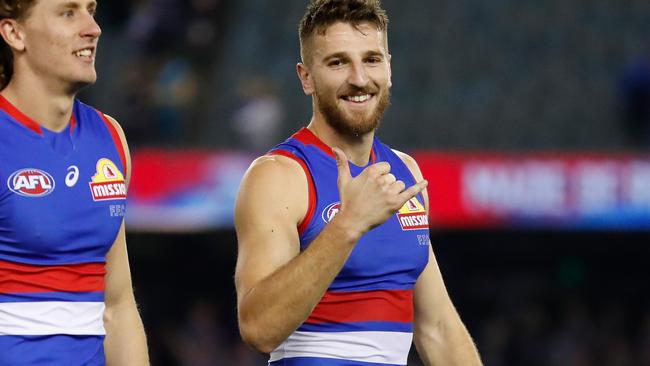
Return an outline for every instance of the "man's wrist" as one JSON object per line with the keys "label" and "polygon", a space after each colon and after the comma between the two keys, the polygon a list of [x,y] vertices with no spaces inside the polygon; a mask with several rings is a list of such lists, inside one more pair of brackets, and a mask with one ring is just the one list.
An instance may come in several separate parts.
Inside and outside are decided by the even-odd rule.
{"label": "man's wrist", "polygon": [[343,243],[354,245],[365,233],[365,231],[360,229],[358,223],[352,218],[348,218],[343,212],[339,212],[330,222],[328,225],[333,232],[333,234],[339,237]]}

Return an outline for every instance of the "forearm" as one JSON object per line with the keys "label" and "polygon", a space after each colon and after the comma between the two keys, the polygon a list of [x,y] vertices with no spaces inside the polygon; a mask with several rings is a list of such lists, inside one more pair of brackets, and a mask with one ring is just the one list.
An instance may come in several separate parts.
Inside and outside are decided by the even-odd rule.
{"label": "forearm", "polygon": [[125,303],[107,307],[104,316],[104,320],[106,332],[106,337],[104,342],[107,366],[142,366],[149,365],[148,353],[145,334],[141,319],[136,306],[135,302],[125,302]]}
{"label": "forearm", "polygon": [[434,326],[415,326],[414,333],[414,339],[419,356],[425,365],[430,366],[478,366],[482,365],[478,352],[468,332],[459,317],[456,315],[447,320],[442,321]]}
{"label": "forearm", "polygon": [[352,233],[335,218],[303,252],[256,285],[241,298],[239,306],[239,323],[244,340],[259,351],[268,353],[274,349],[283,341],[301,324],[305,321],[343,266],[360,235]]}

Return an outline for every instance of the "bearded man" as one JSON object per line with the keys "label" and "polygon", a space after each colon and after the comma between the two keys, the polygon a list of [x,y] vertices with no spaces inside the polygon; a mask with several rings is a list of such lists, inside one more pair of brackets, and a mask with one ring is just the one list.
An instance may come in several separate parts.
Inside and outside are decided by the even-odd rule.
{"label": "bearded man", "polygon": [[304,93],[312,97],[313,115],[308,125],[252,164],[241,184],[235,212],[239,251],[235,279],[237,289],[239,326],[243,340],[260,352],[270,353],[270,365],[300,366],[307,365],[405,365],[413,340],[425,365],[481,365],[478,353],[447,293],[429,241],[426,186],[416,162],[406,154],[390,149],[374,136],[390,98],[391,72],[387,40],[387,16],[377,0],[315,0],[308,7],[299,29],[302,62],[296,66]]}

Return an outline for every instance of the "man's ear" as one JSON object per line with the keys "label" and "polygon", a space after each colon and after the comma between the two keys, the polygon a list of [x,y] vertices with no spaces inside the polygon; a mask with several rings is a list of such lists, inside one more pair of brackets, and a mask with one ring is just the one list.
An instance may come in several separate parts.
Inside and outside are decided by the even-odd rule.
{"label": "man's ear", "polygon": [[392,69],[391,64],[392,56],[389,52],[387,60],[388,66],[388,84],[387,84],[389,88],[392,87]]}
{"label": "man's ear", "polygon": [[22,33],[20,32],[18,22],[14,19],[7,18],[0,20],[0,34],[8,46],[17,51],[23,51],[25,48],[25,46]]}
{"label": "man's ear", "polygon": [[308,66],[302,63],[297,63],[296,68],[297,74],[300,80],[303,90],[306,95],[312,95],[314,92],[313,82],[311,78],[311,74],[309,70]]}

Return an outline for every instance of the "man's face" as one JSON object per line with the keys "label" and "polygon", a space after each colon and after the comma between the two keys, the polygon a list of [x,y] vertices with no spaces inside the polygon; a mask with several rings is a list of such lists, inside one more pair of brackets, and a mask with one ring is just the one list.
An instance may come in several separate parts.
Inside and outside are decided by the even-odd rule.
{"label": "man's face", "polygon": [[328,27],[324,34],[315,33],[310,40],[310,58],[308,66],[313,88],[308,93],[313,95],[316,106],[328,124],[341,134],[359,136],[375,130],[385,110],[390,103],[390,56],[387,51],[385,33],[376,29],[375,25],[369,22],[361,23],[356,27],[349,23],[338,22]]}
{"label": "man's face", "polygon": [[95,0],[38,0],[30,10],[26,19],[20,22],[19,29],[23,36],[24,50],[28,67],[40,77],[64,83],[74,88],[94,83],[97,77],[95,69],[95,58],[98,41],[101,31],[94,19],[96,4]]}

